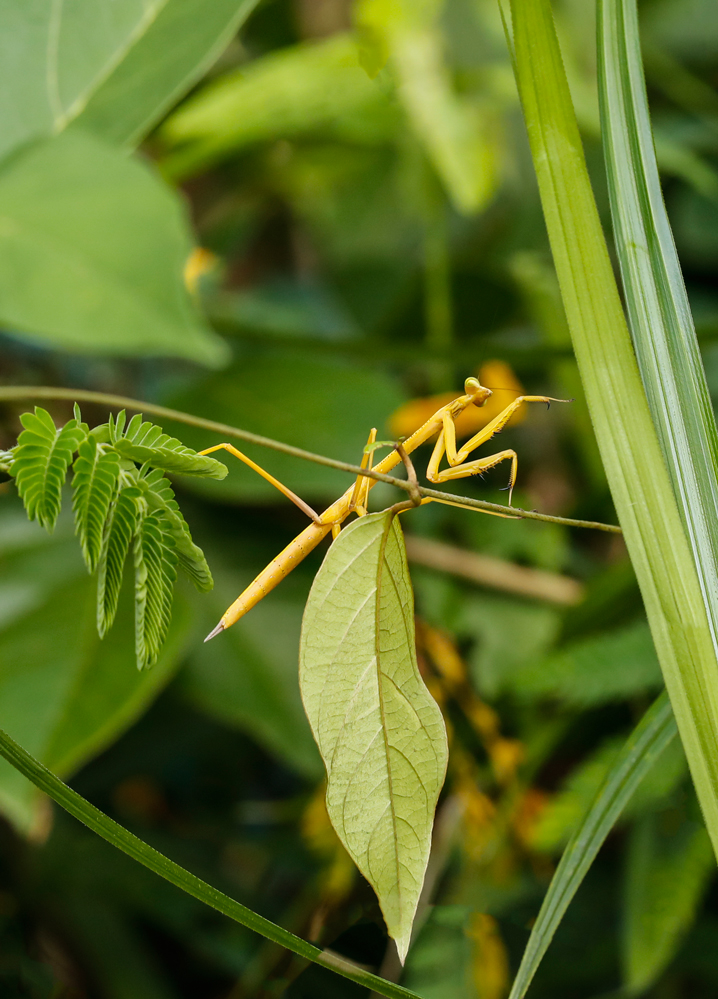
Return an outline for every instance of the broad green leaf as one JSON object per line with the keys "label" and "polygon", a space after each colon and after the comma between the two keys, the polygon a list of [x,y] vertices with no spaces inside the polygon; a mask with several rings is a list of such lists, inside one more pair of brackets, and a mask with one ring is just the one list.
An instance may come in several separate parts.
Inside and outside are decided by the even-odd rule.
{"label": "broad green leaf", "polygon": [[663,199],[652,133],[643,70],[636,0],[602,0],[599,21],[600,91],[603,138],[616,247],[622,275],[630,327],[646,395],[693,555],[717,655],[718,646],[718,432],[681,269]]}
{"label": "broad green leaf", "polygon": [[74,418],[61,428],[56,428],[48,412],[37,406],[34,413],[23,414],[21,421],[25,429],[18,438],[18,446],[15,450],[12,471],[20,495],[23,500],[28,516],[50,530],[54,527],[61,508],[61,494],[69,467],[80,443],[87,434]]}
{"label": "broad green leaf", "polygon": [[330,819],[350,855],[376,891],[389,930],[403,962],[409,946],[413,921],[428,861],[435,806],[444,779],[448,751],[442,714],[420,678],[416,659],[412,593],[402,532],[391,511],[359,518],[341,533],[330,549],[312,587],[304,616],[300,649],[300,686],[310,724],[327,769],[327,806]]}
{"label": "broad green leaf", "polygon": [[31,139],[59,131],[81,110],[91,92],[113,69],[125,54],[137,35],[144,31],[164,5],[165,0],[75,0],[6,0],[0,7],[0,156]]}
{"label": "broad green leaf", "polygon": [[638,786],[676,734],[676,727],[669,701],[664,693],[648,710],[625,744],[589,809],[568,844],[552,880],[534,925],[508,999],[522,999],[569,905],[605,839]]}
{"label": "broad green leaf", "polygon": [[135,646],[138,669],[144,669],[156,662],[170,626],[177,559],[171,534],[168,530],[166,519],[162,511],[152,511],[142,516],[135,536],[134,553],[135,577]]}
{"label": "broad green leaf", "polygon": [[200,321],[183,283],[183,267],[192,247],[185,211],[177,196],[143,163],[80,132],[68,133],[23,149],[0,168],[0,320],[10,328],[49,346],[81,353],[133,355],[174,355],[214,365],[226,357],[223,343]]}
{"label": "broad green leaf", "polygon": [[510,678],[510,687],[521,697],[537,697],[554,698],[567,705],[585,707],[622,699],[647,690],[658,690],[662,685],[662,677],[648,627],[643,621],[624,628],[609,631],[572,643],[541,660],[528,663]]}
{"label": "broad green leaf", "polygon": [[670,812],[648,814],[634,826],[629,842],[625,889],[625,924],[623,940],[624,987],[628,995],[640,995],[652,985],[673,957],[694,918],[708,881],[715,873],[715,860],[710,840],[702,823],[690,819],[674,807]]}
{"label": "broad green leaf", "polygon": [[97,627],[100,638],[104,637],[112,626],[115,618],[123,576],[125,562],[138,524],[141,492],[137,486],[123,487],[118,493],[111,507],[106,524],[102,550],[98,566],[97,583]]}
{"label": "broad green leaf", "polygon": [[115,492],[120,470],[119,458],[112,450],[106,450],[91,434],[80,445],[78,455],[74,463],[73,488],[73,504],[77,532],[88,570],[92,573],[96,570],[102,548],[104,527]]}
{"label": "broad green leaf", "polygon": [[483,106],[469,100],[454,89],[449,68],[444,61],[444,41],[438,24],[444,2],[418,2],[411,0],[360,0],[357,13],[358,23],[378,40],[387,53],[397,78],[398,92],[416,132],[456,208],[467,214],[478,211],[492,195],[497,183],[499,122],[487,103]]}
{"label": "broad green leaf", "polygon": [[512,0],[511,7],[518,83],[551,246],[582,381],[613,499],[642,595],[660,663],[709,833],[718,847],[718,664],[701,585],[644,391],[589,180],[583,150],[560,53],[549,0]]}
{"label": "broad green leaf", "polygon": [[[301,592],[288,597],[286,588],[281,588],[271,601],[263,601],[248,615],[226,632],[221,641],[197,644],[180,676],[180,690],[194,705],[223,722],[246,733],[272,754],[278,756],[294,770],[315,781],[321,776],[323,768],[302,707],[297,678],[297,654],[303,605]],[[204,633],[208,632],[252,577],[243,563],[243,572],[221,571],[213,595],[202,605],[206,612]],[[216,558],[221,560],[222,552],[217,549]]]}
{"label": "broad green leaf", "polygon": [[[382,372],[337,360],[285,348],[280,354],[275,350],[258,349],[244,353],[241,361],[217,375],[199,379],[191,389],[166,400],[170,406],[341,460],[359,459],[371,426],[380,428],[405,398],[396,381]],[[248,445],[241,450],[306,499],[337,497],[349,484],[346,476],[328,468]],[[273,502],[280,496],[270,484],[230,455],[225,456],[231,471],[222,484],[194,478],[182,484],[206,495],[234,500]],[[179,425],[170,429],[199,451],[225,439],[194,428]]]}
{"label": "broad green leaf", "polygon": [[[186,645],[192,619],[192,607],[181,597],[168,639],[158,663],[152,670],[139,672],[134,667],[132,596],[129,589],[121,596],[116,629],[102,642],[95,629],[95,585],[85,572],[69,518],[63,518],[51,539],[36,527],[19,543],[11,504],[5,499],[2,505],[3,522],[13,526],[14,537],[0,538],[3,565],[3,586],[23,597],[11,616],[0,615],[0,725],[51,768],[65,777],[108,746],[141,715],[175,671]],[[0,765],[0,809],[20,830],[28,830],[34,821],[37,796],[34,787],[3,761]]]}
{"label": "broad green leaf", "polygon": [[277,137],[285,138],[319,129],[340,128],[347,132],[358,129],[368,110],[392,122],[396,119],[390,103],[377,83],[371,81],[360,66],[355,39],[349,35],[334,35],[330,39],[279,50],[209,83],[182,105],[161,128],[160,135],[170,148],[176,147],[164,161],[163,168],[172,176],[186,175],[208,166],[238,149]]}
{"label": "broad green leaf", "polygon": [[74,124],[108,141],[130,147],[135,146],[167,111],[206,72],[257,5],[258,0],[213,0],[209,4],[201,0],[166,0],[151,23],[104,82],[94,91]]}

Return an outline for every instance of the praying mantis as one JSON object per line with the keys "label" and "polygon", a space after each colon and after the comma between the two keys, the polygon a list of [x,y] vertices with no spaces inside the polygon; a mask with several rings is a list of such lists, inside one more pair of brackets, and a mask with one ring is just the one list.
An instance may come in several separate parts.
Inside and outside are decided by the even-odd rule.
{"label": "praying mantis", "polygon": [[[571,401],[536,395],[520,395],[492,420],[457,450],[455,419],[470,406],[482,407],[494,393],[474,377],[465,380],[464,393],[440,408],[420,427],[403,442],[402,450],[406,456],[438,435],[425,475],[430,482],[438,484],[483,473],[504,461],[510,460],[509,505],[516,480],[518,459],[515,450],[507,449],[482,458],[467,460],[471,453],[501,431],[521,405],[528,402],[566,402]],[[353,513],[363,517],[367,512],[368,493],[378,480],[362,475],[336,501],[319,515],[305,501],[229,443],[221,443],[200,452],[203,456],[222,449],[234,455],[267,480],[309,516],[312,523],[302,532],[262,570],[224,614],[217,625],[206,637],[205,643],[231,626],[248,612],[289,574],[330,532],[336,538],[345,520]],[[361,468],[387,474],[403,460],[399,451],[394,450],[373,467],[372,448],[376,440],[376,429],[372,429],[361,463]],[[449,467],[439,470],[445,454]]]}

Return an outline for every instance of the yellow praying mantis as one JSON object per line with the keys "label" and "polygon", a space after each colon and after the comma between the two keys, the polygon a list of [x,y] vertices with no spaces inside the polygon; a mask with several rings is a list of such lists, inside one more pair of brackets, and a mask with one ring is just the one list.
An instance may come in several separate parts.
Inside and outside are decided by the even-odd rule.
{"label": "yellow praying mantis", "polygon": [[[507,460],[511,461],[509,487],[509,505],[516,480],[518,459],[515,450],[507,449],[485,457],[467,461],[472,452],[499,433],[522,404],[528,402],[570,402],[546,396],[520,395],[457,450],[455,419],[471,405],[482,407],[492,395],[491,389],[482,386],[477,378],[470,377],[465,380],[464,394],[440,408],[420,427],[403,442],[403,450],[406,456],[438,435],[426,472],[427,480],[436,484],[480,474]],[[276,586],[331,532],[334,538],[338,535],[342,524],[353,512],[362,517],[367,513],[368,492],[378,481],[367,476],[358,476],[356,482],[338,499],[319,515],[302,499],[232,445],[221,443],[198,453],[207,454],[222,449],[234,455],[271,483],[309,516],[313,522],[267,565],[228,609],[204,641],[210,640],[240,619]],[[373,467],[372,454],[377,432],[373,428],[361,462],[361,468],[387,474],[403,460],[399,451],[394,450]],[[444,454],[449,466],[439,470]]]}

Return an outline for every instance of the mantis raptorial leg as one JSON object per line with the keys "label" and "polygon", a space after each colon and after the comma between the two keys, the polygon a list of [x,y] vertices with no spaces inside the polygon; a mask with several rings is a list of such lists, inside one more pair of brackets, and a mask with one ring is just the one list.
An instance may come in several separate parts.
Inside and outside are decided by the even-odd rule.
{"label": "mantis raptorial leg", "polygon": [[[465,383],[465,393],[439,409],[422,426],[403,442],[403,450],[407,455],[439,434],[427,468],[427,479],[439,483],[480,473],[505,460],[511,460],[510,490],[509,505],[516,478],[517,456],[511,449],[493,455],[471,461],[466,460],[475,449],[489,440],[504,427],[513,414],[525,402],[569,402],[545,396],[520,396],[460,448],[456,447],[455,419],[470,405],[482,406],[492,395],[491,390],[481,385],[477,378],[468,378]],[[209,640],[233,624],[253,607],[268,593],[331,532],[336,537],[344,521],[353,512],[365,515],[369,491],[377,481],[363,475],[363,483],[358,480],[337,500],[320,515],[290,490],[229,444],[221,444],[200,453],[205,454],[222,448],[234,454],[260,474],[300,507],[313,521],[264,569],[229,608],[205,641]],[[395,449],[374,467],[377,472],[387,474],[403,460]],[[372,468],[371,451],[365,451],[361,468]],[[444,454],[450,467],[438,470]],[[369,434],[369,446],[375,442],[376,430]]]}

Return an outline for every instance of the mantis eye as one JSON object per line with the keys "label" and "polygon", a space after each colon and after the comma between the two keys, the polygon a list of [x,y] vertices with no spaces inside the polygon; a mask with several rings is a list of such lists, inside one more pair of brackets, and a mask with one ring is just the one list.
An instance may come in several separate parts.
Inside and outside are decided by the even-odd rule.
{"label": "mantis eye", "polygon": [[465,381],[464,389],[466,394],[474,394],[477,390],[481,388],[480,382],[477,378],[473,377],[468,377]]}

